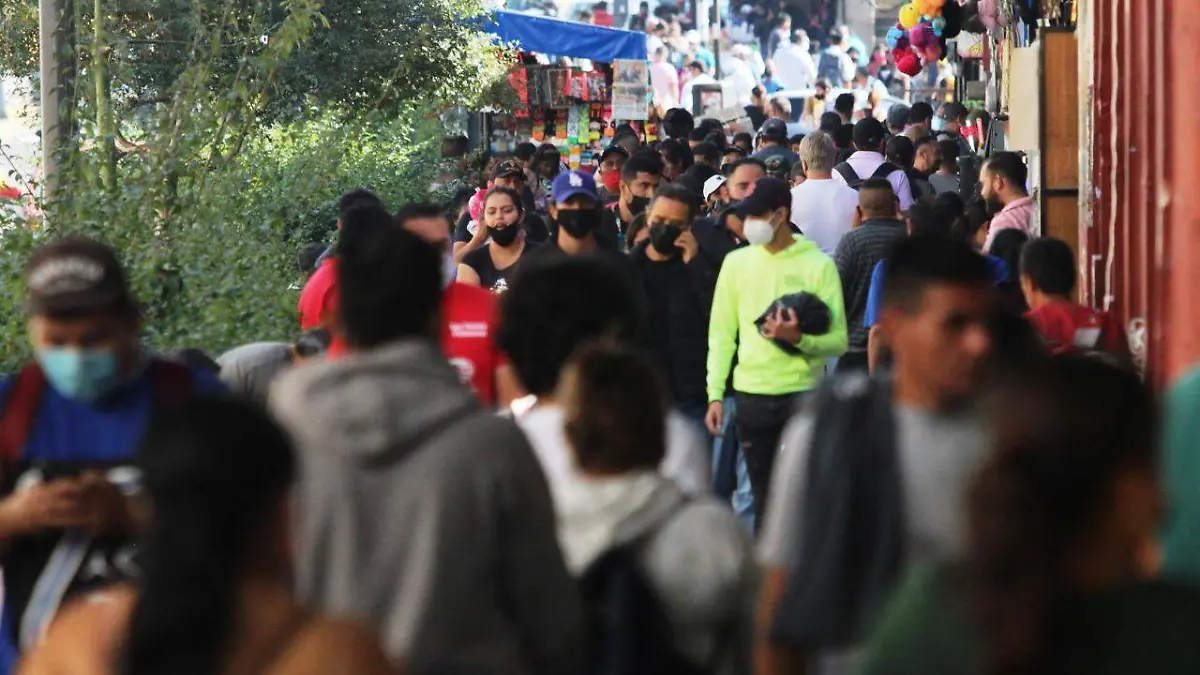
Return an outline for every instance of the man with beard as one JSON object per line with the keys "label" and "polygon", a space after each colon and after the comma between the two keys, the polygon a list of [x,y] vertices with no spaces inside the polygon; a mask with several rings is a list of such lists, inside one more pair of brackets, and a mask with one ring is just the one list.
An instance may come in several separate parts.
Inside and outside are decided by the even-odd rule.
{"label": "man with beard", "polygon": [[658,191],[647,212],[649,239],[635,247],[630,260],[647,302],[649,344],[656,361],[664,366],[677,409],[703,432],[706,407],[706,364],[709,316],[720,258],[711,251],[702,252],[700,241],[692,229],[700,210],[697,196],[683,186],[668,183]]}
{"label": "man with beard", "polygon": [[[626,236],[635,218],[644,213],[661,179],[663,171],[663,163],[658,154],[650,150],[636,154],[627,160],[621,170],[621,177],[619,183],[619,200],[603,211],[603,233],[598,237],[602,242],[607,235],[614,234],[614,242]],[[557,195],[553,198],[557,201]]]}
{"label": "man with beard", "polygon": [[983,166],[980,177],[983,197],[986,201],[990,211],[994,214],[983,250],[989,251],[997,234],[1006,229],[1018,229],[1031,236],[1036,236],[1035,224],[1033,220],[1034,200],[1029,196],[1026,188],[1027,168],[1020,156],[1012,152],[999,152],[989,158]]}

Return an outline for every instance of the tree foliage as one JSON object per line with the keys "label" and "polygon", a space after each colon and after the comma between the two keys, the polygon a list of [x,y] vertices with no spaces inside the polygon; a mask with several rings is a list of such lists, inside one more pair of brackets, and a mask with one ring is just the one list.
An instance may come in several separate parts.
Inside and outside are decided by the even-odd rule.
{"label": "tree foliage", "polygon": [[[441,129],[434,112],[446,103],[469,102],[503,74],[502,54],[456,18],[474,11],[467,0],[101,0],[105,11],[98,28],[82,3],[76,5],[78,31],[75,109],[77,123],[59,176],[61,188],[43,197],[44,223],[0,223],[0,368],[11,369],[28,356],[22,321],[24,297],[20,271],[35,245],[66,232],[94,235],[119,249],[144,310],[147,339],[157,347],[197,346],[213,353],[253,340],[290,339],[296,330],[296,301],[302,280],[295,261],[300,244],[331,235],[336,198],[356,186],[374,189],[392,205],[428,196]],[[37,61],[36,45],[5,42],[0,69],[21,74]],[[16,22],[36,19],[36,1],[14,0],[0,4],[0,34],[8,35]],[[111,91],[116,125],[110,131],[97,123],[99,92]],[[107,61],[101,70],[89,61],[98,55]]]}

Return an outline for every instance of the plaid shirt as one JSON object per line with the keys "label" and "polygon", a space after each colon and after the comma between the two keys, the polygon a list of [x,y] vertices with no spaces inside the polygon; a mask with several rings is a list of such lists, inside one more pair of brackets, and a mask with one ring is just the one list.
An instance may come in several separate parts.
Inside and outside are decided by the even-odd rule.
{"label": "plaid shirt", "polygon": [[889,255],[892,248],[897,242],[907,236],[906,225],[902,220],[876,219],[866,221],[843,237],[836,250],[835,260],[841,281],[844,295],[847,324],[850,330],[849,341],[849,351],[861,351],[866,349],[869,329],[863,326],[863,318],[866,311],[872,273],[877,263]]}

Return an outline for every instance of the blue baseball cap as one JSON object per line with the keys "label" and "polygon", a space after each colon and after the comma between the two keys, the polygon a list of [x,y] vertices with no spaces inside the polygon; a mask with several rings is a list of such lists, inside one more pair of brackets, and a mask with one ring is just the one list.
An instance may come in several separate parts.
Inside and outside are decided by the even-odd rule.
{"label": "blue baseball cap", "polygon": [[600,200],[593,177],[588,173],[576,170],[561,172],[554,180],[551,189],[551,196],[555,204],[561,204],[573,197],[579,195],[584,195],[599,203]]}

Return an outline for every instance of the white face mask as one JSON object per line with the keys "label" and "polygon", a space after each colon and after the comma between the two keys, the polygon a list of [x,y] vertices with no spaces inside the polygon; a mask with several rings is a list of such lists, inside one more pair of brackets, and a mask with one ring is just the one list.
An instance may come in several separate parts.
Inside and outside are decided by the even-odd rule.
{"label": "white face mask", "polygon": [[443,288],[447,287],[456,280],[457,270],[457,266],[452,253],[448,252],[444,254],[442,276]]}
{"label": "white face mask", "polygon": [[758,218],[747,218],[744,222],[743,229],[747,242],[751,245],[759,246],[769,244],[774,237],[774,228],[769,220]]}

